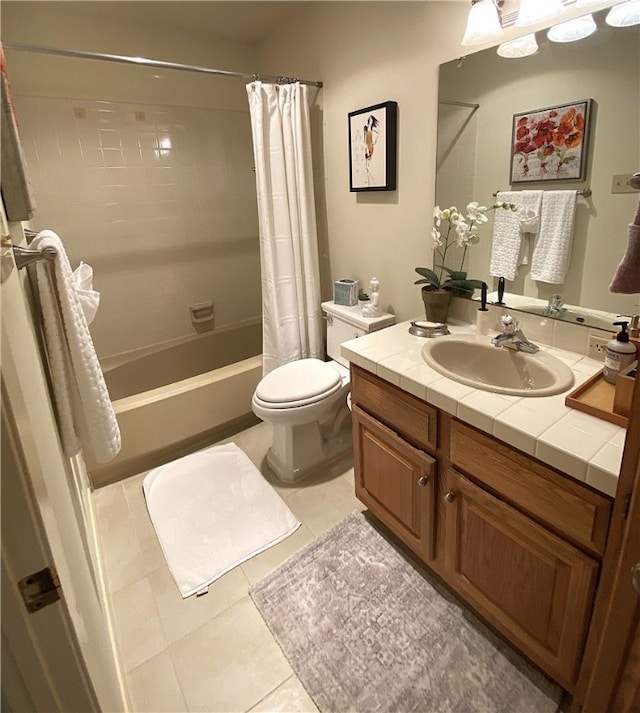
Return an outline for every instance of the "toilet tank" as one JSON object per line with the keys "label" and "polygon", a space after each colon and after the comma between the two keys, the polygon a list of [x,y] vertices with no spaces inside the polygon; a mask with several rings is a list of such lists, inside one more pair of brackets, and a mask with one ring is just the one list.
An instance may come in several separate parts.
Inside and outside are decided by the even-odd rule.
{"label": "toilet tank", "polygon": [[395,323],[395,315],[384,313],[378,317],[362,317],[360,305],[350,306],[337,305],[332,301],[322,303],[321,307],[327,319],[327,356],[346,367],[350,364],[340,353],[340,345],[344,342],[391,325]]}

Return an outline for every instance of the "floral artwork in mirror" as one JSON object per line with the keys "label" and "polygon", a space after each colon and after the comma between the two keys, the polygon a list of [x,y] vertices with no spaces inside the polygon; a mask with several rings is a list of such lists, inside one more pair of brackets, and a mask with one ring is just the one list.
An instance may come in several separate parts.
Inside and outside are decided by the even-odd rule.
{"label": "floral artwork in mirror", "polygon": [[572,103],[520,113],[513,115],[511,153],[511,183],[540,182],[554,180],[585,180],[591,107],[593,100],[588,99]]}
{"label": "floral artwork in mirror", "polygon": [[397,123],[397,103],[392,100],[348,113],[350,188],[350,192],[367,191],[396,191],[396,145]]}

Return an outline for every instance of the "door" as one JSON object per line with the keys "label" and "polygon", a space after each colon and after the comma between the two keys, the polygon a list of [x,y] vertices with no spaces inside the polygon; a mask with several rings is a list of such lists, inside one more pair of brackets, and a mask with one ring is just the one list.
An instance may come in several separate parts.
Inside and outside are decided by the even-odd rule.
{"label": "door", "polygon": [[412,446],[394,432],[354,405],[353,409],[355,490],[356,495],[378,518],[418,555],[426,561],[433,560],[435,548],[435,459],[424,452]]}
{"label": "door", "polygon": [[640,711],[640,391],[637,376],[634,391],[610,534],[604,556],[602,580],[596,601],[592,626],[587,645],[578,695],[572,710],[580,710],[584,713],[628,713]]}
{"label": "door", "polygon": [[[124,710],[125,705],[100,584],[94,576],[86,534],[80,525],[77,488],[70,478],[69,462],[62,454],[35,329],[22,282],[25,276],[16,269],[11,248],[6,245],[6,226],[3,222],[4,237],[0,263],[2,361],[0,365],[2,392],[2,649],[14,666],[15,675],[7,676],[3,665],[2,694],[9,709],[23,710],[25,695],[33,698],[33,711],[65,711]],[[61,585],[61,600],[40,611],[28,615],[18,596],[17,581],[46,567],[54,568]],[[16,235],[21,234],[20,225],[11,227]]]}
{"label": "door", "polygon": [[[33,613],[28,612],[19,590],[18,582],[29,574],[37,572],[51,565],[53,558],[47,547],[42,527],[32,506],[19,447],[16,438],[15,424],[11,423],[9,410],[3,398],[2,411],[1,487],[2,494],[2,694],[9,711],[75,711],[79,713],[100,710],[81,655],[80,650],[65,603],[58,602]],[[5,669],[6,661],[11,662],[10,669]]]}
{"label": "door", "polygon": [[448,489],[444,496],[447,505],[445,530],[445,579],[475,609],[556,680],[568,690],[573,689],[584,642],[598,567],[598,563],[561,538],[541,526],[509,505],[491,495],[450,468],[446,478]]}

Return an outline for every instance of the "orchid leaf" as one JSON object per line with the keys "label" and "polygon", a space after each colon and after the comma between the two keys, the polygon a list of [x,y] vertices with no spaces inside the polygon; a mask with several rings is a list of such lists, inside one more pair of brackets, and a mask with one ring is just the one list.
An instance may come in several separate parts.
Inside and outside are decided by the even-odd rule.
{"label": "orchid leaf", "polygon": [[455,271],[443,265],[443,269],[449,274],[451,280],[455,280],[458,281],[462,280],[466,280],[467,272],[465,271]]}
{"label": "orchid leaf", "polygon": [[414,270],[425,279],[416,280],[413,284],[430,284],[439,288],[440,284],[438,277],[434,271],[428,268],[419,267]]}

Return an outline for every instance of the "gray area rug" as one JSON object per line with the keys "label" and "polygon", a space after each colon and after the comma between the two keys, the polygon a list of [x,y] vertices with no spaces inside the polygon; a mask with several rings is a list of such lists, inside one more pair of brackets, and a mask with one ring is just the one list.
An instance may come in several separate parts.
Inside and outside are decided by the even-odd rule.
{"label": "gray area rug", "polygon": [[562,692],[455,602],[442,586],[429,580],[360,513],[354,513],[287,561],[252,588],[251,595],[262,616],[311,698],[322,712],[373,711],[435,713],[550,713],[557,710]]}

